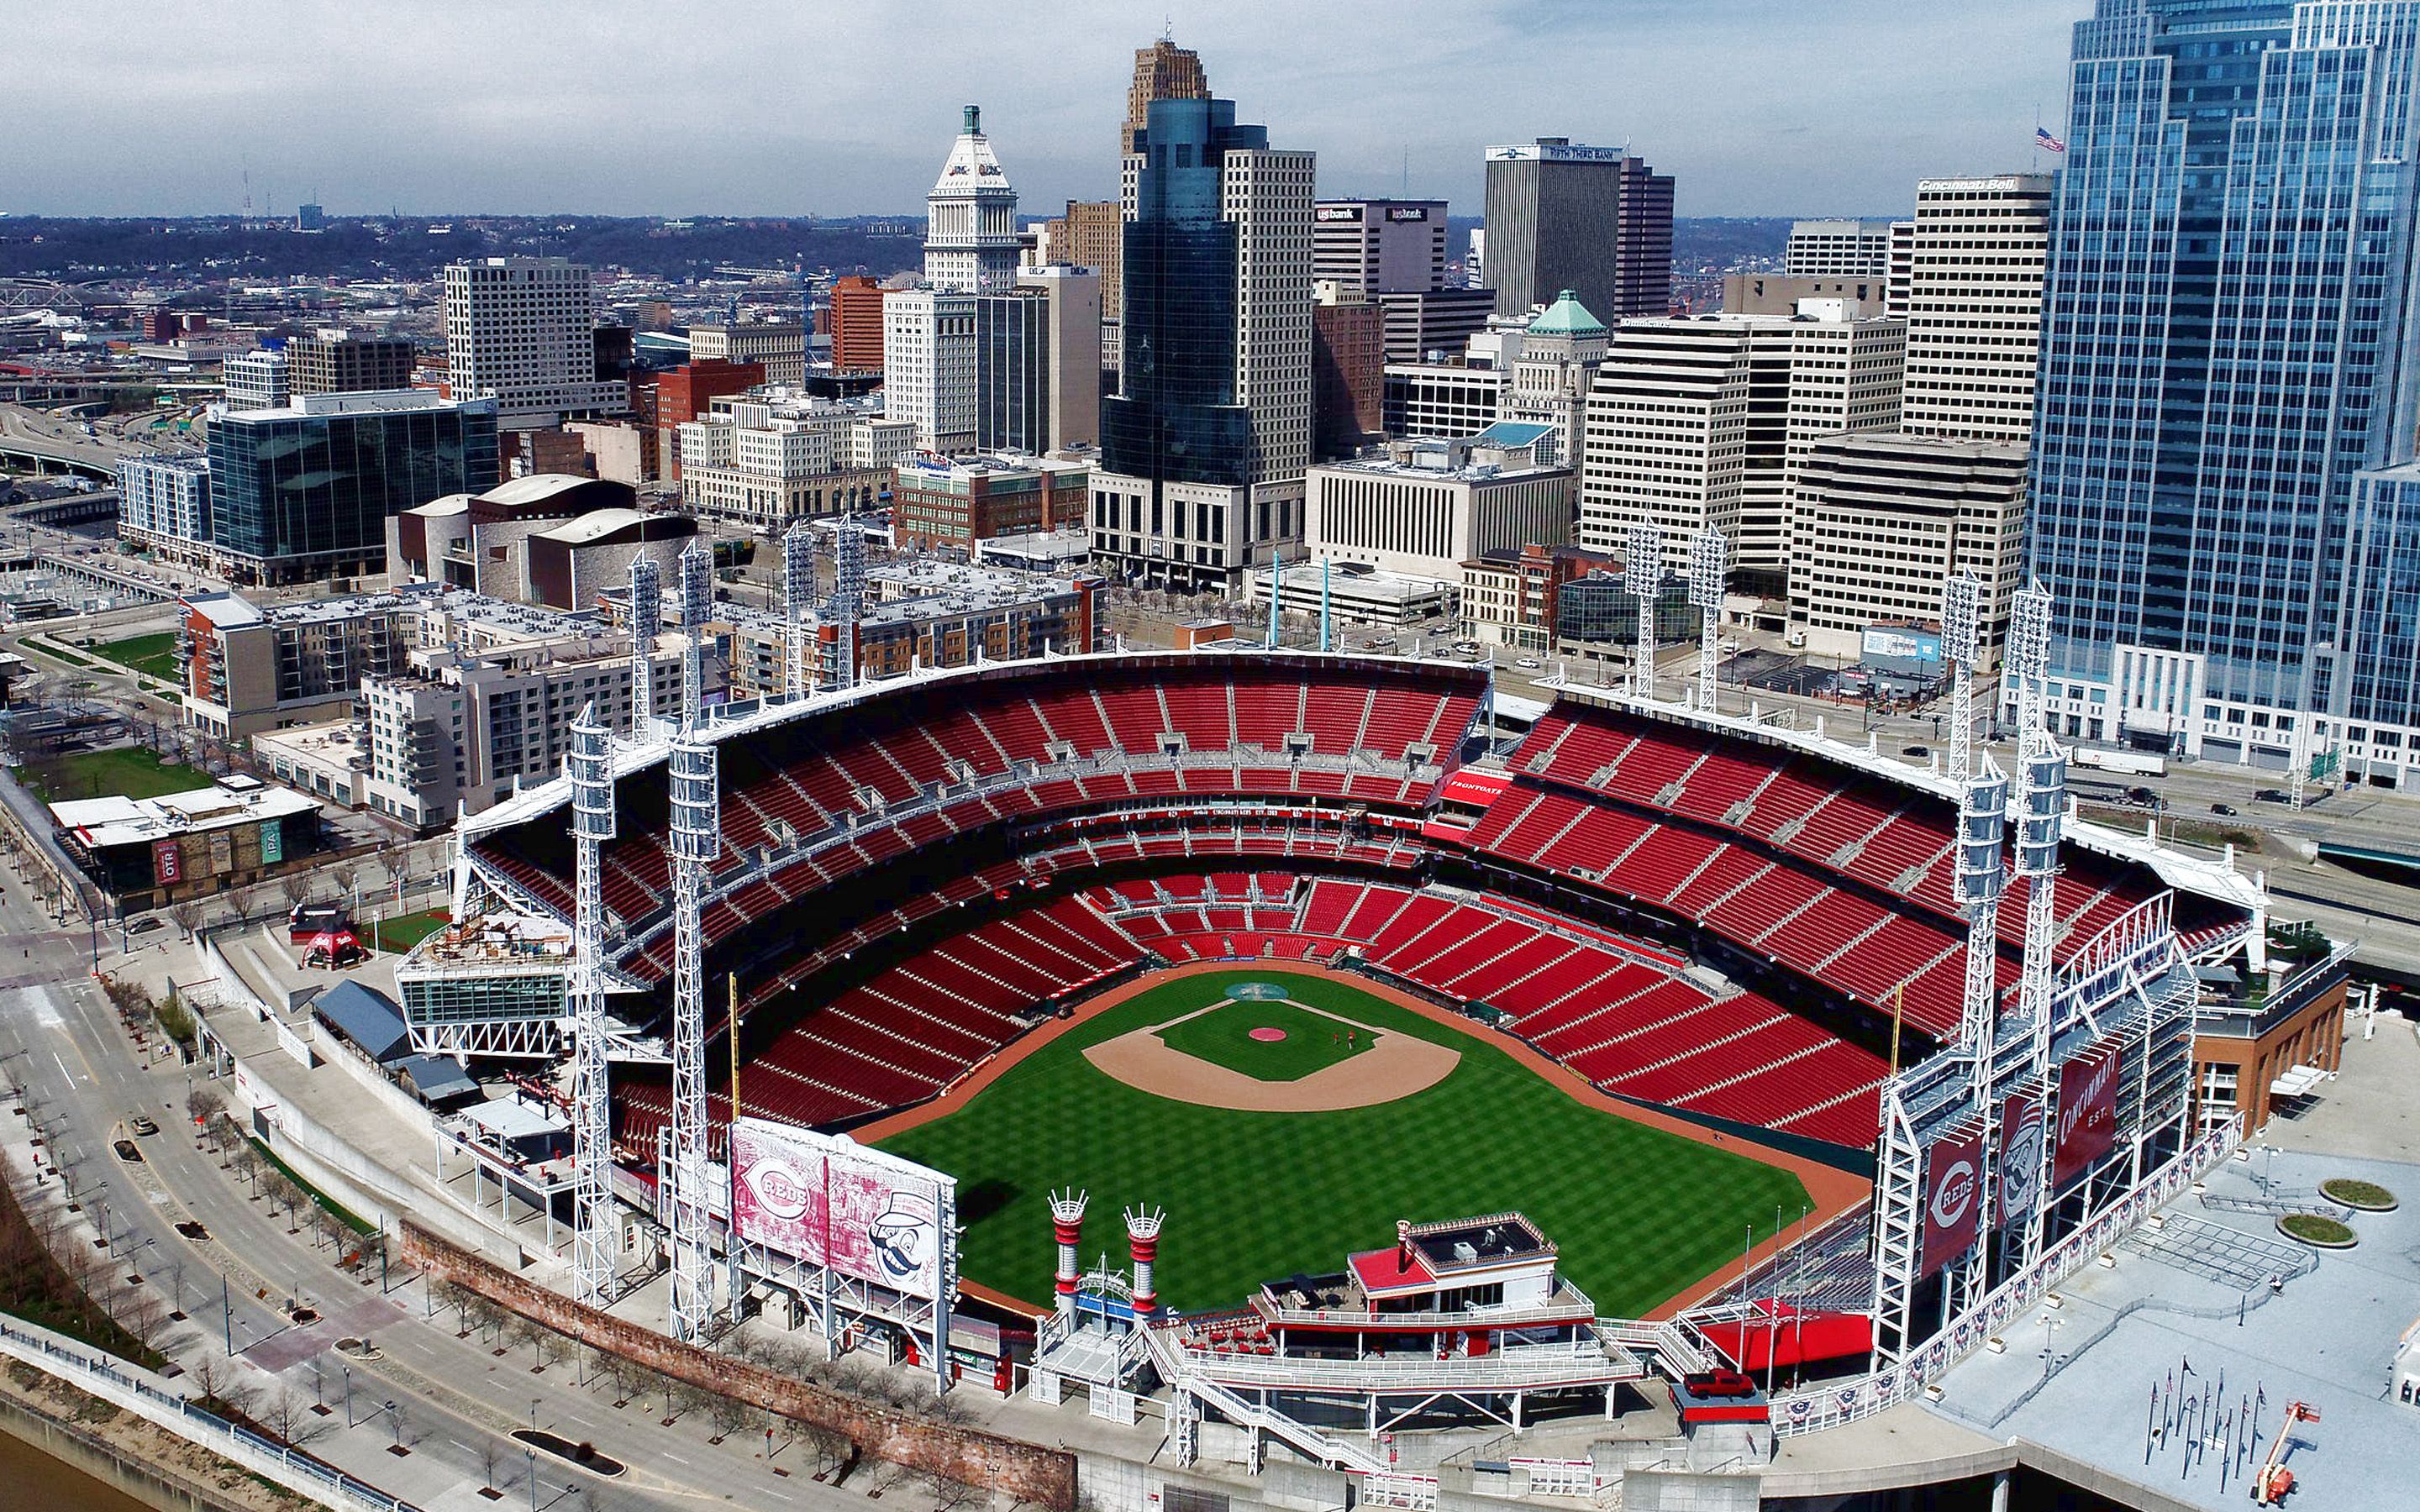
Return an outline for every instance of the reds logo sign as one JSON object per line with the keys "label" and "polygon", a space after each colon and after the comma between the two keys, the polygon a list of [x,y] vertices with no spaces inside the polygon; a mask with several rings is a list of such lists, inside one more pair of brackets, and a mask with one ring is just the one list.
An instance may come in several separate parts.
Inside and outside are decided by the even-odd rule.
{"label": "reds logo sign", "polygon": [[807,1213],[811,1192],[799,1173],[779,1158],[759,1158],[758,1163],[744,1169],[740,1178],[758,1206],[768,1216],[783,1221],[795,1221]]}
{"label": "reds logo sign", "polygon": [[1984,1146],[1978,1130],[1962,1128],[1938,1137],[1929,1149],[1926,1164],[1925,1222],[1920,1264],[1922,1274],[1931,1275],[1973,1246],[1980,1226],[1980,1183]]}
{"label": "reds logo sign", "polygon": [[1978,1191],[1978,1173],[1972,1162],[1962,1158],[1956,1161],[1941,1178],[1931,1196],[1930,1216],[1932,1223],[1947,1227],[1954,1227],[1964,1220]]}

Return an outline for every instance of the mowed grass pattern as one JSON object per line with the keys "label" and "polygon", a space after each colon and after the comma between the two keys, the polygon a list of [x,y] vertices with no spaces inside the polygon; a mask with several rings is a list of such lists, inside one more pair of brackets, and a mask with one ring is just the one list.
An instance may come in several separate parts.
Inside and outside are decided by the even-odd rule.
{"label": "mowed grass pattern", "polygon": [[[1228,1003],[1158,1031],[1158,1037],[1172,1049],[1264,1082],[1292,1082],[1365,1052],[1377,1039],[1368,1028],[1342,1023],[1287,1001],[1257,1000]],[[1254,1040],[1252,1030],[1264,1027],[1282,1031],[1286,1038],[1276,1041]]]}
{"label": "mowed grass pattern", "polygon": [[1447,1079],[1414,1096],[1372,1107],[1315,1114],[1242,1112],[1181,1103],[1131,1088],[1096,1071],[1080,1054],[1085,1046],[1219,1000],[1231,983],[1272,976],[1245,970],[1171,979],[1046,1044],[954,1114],[880,1141],[882,1148],[958,1176],[964,1275],[1027,1301],[1047,1305],[1055,1258],[1046,1195],[1053,1186],[1091,1192],[1082,1258],[1089,1267],[1104,1251],[1124,1264],[1123,1206],[1156,1205],[1168,1210],[1157,1280],[1165,1302],[1182,1310],[1236,1305],[1263,1280],[1339,1267],[1348,1252],[1390,1244],[1396,1219],[1443,1220],[1515,1208],[1535,1219],[1559,1246],[1565,1273],[1609,1316],[1637,1316],[1738,1257],[1746,1227],[1768,1238],[1776,1208],[1794,1225],[1807,1196],[1792,1173],[1584,1105],[1483,1039],[1404,1011],[1337,979],[1289,974],[1280,978],[1296,1001],[1457,1049],[1462,1060]]}

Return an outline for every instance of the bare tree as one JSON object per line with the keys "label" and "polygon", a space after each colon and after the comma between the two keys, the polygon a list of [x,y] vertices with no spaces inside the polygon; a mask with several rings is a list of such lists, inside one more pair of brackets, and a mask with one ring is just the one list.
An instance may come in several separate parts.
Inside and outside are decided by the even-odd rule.
{"label": "bare tree", "polygon": [[298,1430],[313,1421],[308,1403],[302,1400],[300,1394],[281,1384],[274,1394],[268,1398],[262,1410],[261,1420],[277,1438],[290,1444],[299,1443]]}
{"label": "bare tree", "polygon": [[502,1451],[496,1440],[490,1435],[482,1434],[479,1441],[478,1453],[487,1489],[492,1493],[495,1489],[496,1473],[503,1458]]}
{"label": "bare tree", "polygon": [[706,1407],[715,1430],[709,1442],[720,1444],[730,1435],[758,1428],[765,1416],[756,1407],[736,1396],[717,1393],[712,1396]]}
{"label": "bare tree", "polygon": [[197,1124],[206,1128],[213,1118],[223,1111],[225,1102],[218,1089],[206,1086],[195,1086],[189,1091],[185,1103],[185,1108],[190,1118]]}
{"label": "bare tree", "polygon": [[166,911],[170,918],[183,933],[187,941],[193,940],[204,918],[204,906],[198,898],[187,898],[172,903]]}
{"label": "bare tree", "polygon": [[535,1362],[534,1372],[542,1372],[552,1365],[560,1364],[570,1355],[572,1346],[569,1341],[551,1329],[540,1327],[531,1342]]}

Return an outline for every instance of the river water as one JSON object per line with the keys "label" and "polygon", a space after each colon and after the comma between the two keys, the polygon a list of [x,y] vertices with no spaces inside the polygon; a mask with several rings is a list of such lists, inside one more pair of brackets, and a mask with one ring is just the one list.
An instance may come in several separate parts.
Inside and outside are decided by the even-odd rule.
{"label": "river water", "polygon": [[5,1433],[0,1433],[0,1504],[15,1507],[39,1507],[63,1512],[146,1512],[143,1504]]}

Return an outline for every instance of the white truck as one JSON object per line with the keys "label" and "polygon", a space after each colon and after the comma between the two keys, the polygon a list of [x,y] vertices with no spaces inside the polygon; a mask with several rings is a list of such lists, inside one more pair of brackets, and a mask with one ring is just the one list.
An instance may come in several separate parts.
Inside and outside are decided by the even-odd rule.
{"label": "white truck", "polygon": [[2077,766],[2125,775],[2164,777],[2167,771],[2166,759],[2151,753],[2077,747],[2071,750],[2071,763]]}

